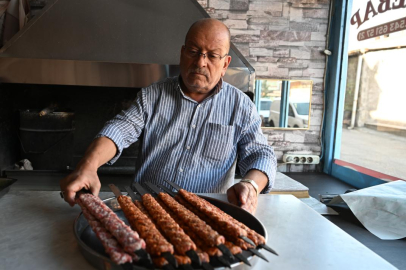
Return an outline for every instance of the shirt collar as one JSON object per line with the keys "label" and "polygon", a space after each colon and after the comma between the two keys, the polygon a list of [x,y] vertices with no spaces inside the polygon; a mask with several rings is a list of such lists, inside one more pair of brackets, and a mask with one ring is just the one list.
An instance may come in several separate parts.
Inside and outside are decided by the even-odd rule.
{"label": "shirt collar", "polygon": [[[206,100],[212,97],[213,96],[219,94],[223,87],[223,78],[221,77],[219,81],[214,87],[212,90],[212,94],[208,96],[205,100]],[[179,75],[178,80],[178,86],[181,93],[184,97],[189,99],[193,101],[195,100],[193,100],[186,95],[182,89],[181,84],[182,79],[181,75]]]}

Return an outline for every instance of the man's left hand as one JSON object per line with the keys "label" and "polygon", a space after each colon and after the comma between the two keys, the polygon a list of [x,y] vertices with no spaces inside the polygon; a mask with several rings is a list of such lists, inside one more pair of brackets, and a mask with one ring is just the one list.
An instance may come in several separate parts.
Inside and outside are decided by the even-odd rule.
{"label": "man's left hand", "polygon": [[234,185],[227,190],[227,193],[228,201],[233,204],[239,206],[252,214],[254,214],[256,210],[258,201],[257,194],[255,188],[249,183],[245,182],[241,182]]}

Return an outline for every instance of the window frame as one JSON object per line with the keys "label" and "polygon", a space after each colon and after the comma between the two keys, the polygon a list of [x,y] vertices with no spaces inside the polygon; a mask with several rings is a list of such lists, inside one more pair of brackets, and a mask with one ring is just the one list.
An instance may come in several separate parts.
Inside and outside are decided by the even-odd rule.
{"label": "window frame", "polygon": [[325,109],[322,128],[323,139],[322,142],[322,155],[321,159],[324,163],[323,168],[323,172],[339,179],[357,188],[364,188],[380,184],[399,179],[361,166],[340,160],[341,140],[347,75],[348,59],[348,50],[349,30],[352,6],[353,0],[341,1],[333,0],[332,7],[333,11],[330,18],[331,22],[329,32],[329,45],[328,50],[333,53],[328,56],[326,71],[325,88],[325,98],[324,103]]}

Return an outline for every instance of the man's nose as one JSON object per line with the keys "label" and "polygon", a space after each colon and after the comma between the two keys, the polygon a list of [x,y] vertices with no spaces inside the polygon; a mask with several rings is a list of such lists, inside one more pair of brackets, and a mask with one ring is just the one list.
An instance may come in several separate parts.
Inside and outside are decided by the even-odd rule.
{"label": "man's nose", "polygon": [[196,62],[199,67],[204,66],[208,65],[207,64],[207,55],[202,53],[200,53],[197,58],[196,61]]}

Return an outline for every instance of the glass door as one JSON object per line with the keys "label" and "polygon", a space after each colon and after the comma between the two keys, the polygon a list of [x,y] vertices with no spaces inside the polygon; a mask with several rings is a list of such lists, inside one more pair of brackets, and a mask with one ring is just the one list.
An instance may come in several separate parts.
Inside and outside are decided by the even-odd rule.
{"label": "glass door", "polygon": [[397,2],[374,0],[359,0],[355,1],[336,1],[332,20],[330,49],[336,57],[329,57],[328,73],[325,105],[331,107],[326,110],[324,135],[325,161],[324,171],[359,188],[370,186],[388,181],[406,178],[406,85],[403,65],[406,61],[406,15],[403,1]]}

